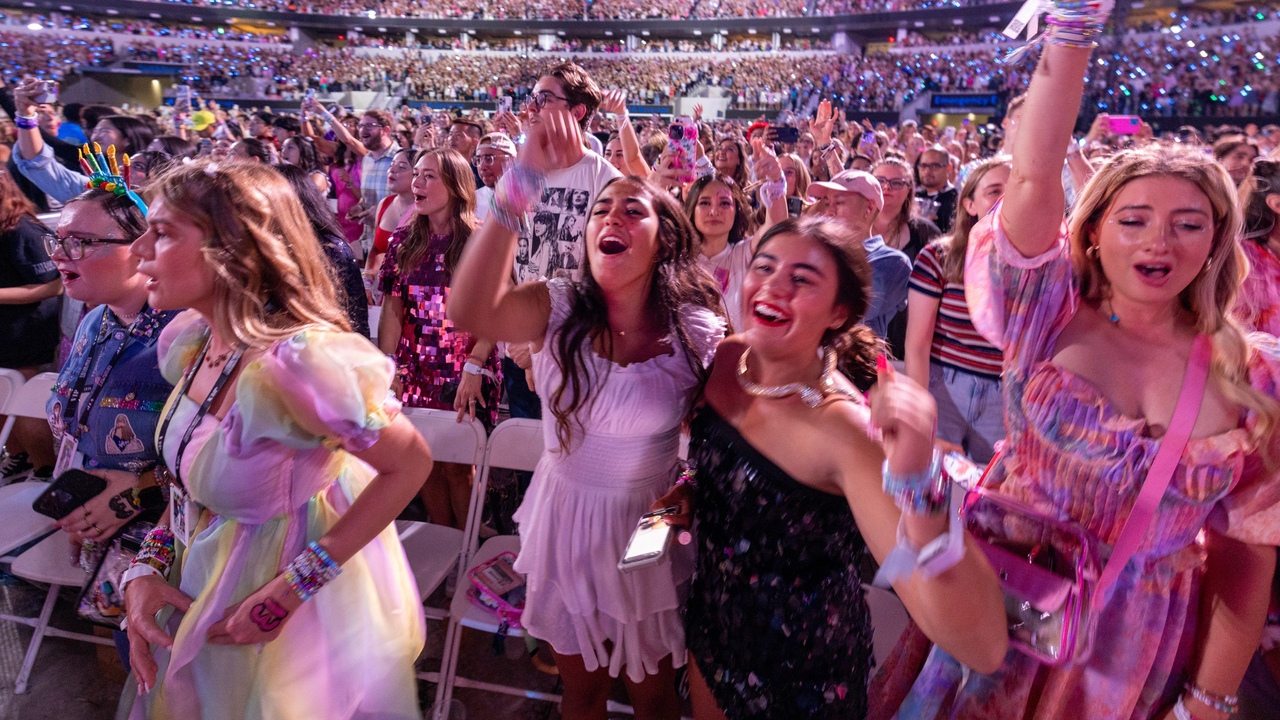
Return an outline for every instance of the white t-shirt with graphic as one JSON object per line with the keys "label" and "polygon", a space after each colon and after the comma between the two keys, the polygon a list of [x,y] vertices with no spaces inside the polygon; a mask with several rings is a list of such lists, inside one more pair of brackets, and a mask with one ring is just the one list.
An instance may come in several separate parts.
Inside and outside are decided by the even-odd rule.
{"label": "white t-shirt with graphic", "polygon": [[558,271],[566,271],[574,282],[580,278],[582,264],[585,260],[584,242],[588,213],[598,194],[611,179],[622,176],[620,172],[598,153],[587,151],[581,160],[568,168],[548,172],[541,200],[527,217],[527,226],[518,238],[514,268],[517,284],[554,277]]}
{"label": "white t-shirt with graphic", "polygon": [[701,266],[716,279],[720,286],[724,308],[732,324],[734,333],[742,332],[744,328],[742,321],[742,286],[753,257],[752,248],[752,238],[748,236],[736,243],[732,243],[719,253],[711,257],[699,254],[698,261]]}

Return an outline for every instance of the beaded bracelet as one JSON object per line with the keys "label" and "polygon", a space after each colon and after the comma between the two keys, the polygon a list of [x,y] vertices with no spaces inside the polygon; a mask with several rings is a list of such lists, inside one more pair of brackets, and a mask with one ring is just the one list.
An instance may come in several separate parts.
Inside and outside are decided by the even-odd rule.
{"label": "beaded bracelet", "polygon": [[149,532],[145,537],[138,552],[131,563],[131,567],[140,566],[150,566],[166,576],[172,564],[175,554],[175,539],[174,535],[168,526],[158,525]]}
{"label": "beaded bracelet", "polygon": [[1193,698],[1216,711],[1232,715],[1236,714],[1239,709],[1239,701],[1238,696],[1213,694],[1191,683],[1187,683],[1184,688]]}
{"label": "beaded bracelet", "polygon": [[929,464],[923,472],[903,475],[892,472],[887,458],[882,467],[882,486],[885,493],[893,498],[896,505],[905,513],[920,515],[932,515],[943,511],[950,506],[951,482],[942,471],[941,452],[934,450]]}
{"label": "beaded bracelet", "polygon": [[[1025,57],[1031,48],[1042,39],[1051,44],[1068,47],[1090,49],[1097,46],[1096,39],[1100,35],[1114,6],[1114,0],[1060,0],[1042,5],[1039,0],[1027,0],[1014,18],[1004,29],[1003,34],[1015,40],[1027,28],[1029,39],[1027,44],[1012,51],[1006,56],[996,58],[1001,63],[1016,63]],[[1047,10],[1046,31],[1037,34],[1039,15]]]}
{"label": "beaded bracelet", "polygon": [[320,589],[341,574],[341,568],[317,542],[311,542],[304,550],[289,566],[285,572],[286,579],[291,588],[304,602],[308,600]]}
{"label": "beaded bracelet", "polygon": [[15,115],[14,120],[16,127],[23,129],[34,129],[38,128],[38,119],[35,115],[30,117],[19,115]]}

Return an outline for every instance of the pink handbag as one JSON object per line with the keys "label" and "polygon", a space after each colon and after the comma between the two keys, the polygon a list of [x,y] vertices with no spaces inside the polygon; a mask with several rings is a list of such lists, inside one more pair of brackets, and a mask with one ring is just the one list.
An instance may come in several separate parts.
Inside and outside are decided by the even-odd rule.
{"label": "pink handbag", "polygon": [[1099,562],[1099,541],[1080,525],[1048,515],[986,486],[993,469],[999,467],[999,454],[992,460],[978,485],[967,493],[961,513],[967,529],[998,574],[1004,593],[1011,645],[1045,665],[1060,666],[1088,659],[1099,614],[1110,591],[1147,532],[1192,432],[1202,399],[1209,366],[1212,345],[1206,335],[1195,339],[1173,418],[1106,564]]}

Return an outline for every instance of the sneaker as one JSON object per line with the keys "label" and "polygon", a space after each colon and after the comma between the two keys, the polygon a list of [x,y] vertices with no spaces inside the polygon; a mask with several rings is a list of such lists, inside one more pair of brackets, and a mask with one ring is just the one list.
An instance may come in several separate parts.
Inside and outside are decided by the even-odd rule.
{"label": "sneaker", "polygon": [[7,483],[15,481],[21,476],[31,471],[33,466],[29,461],[27,453],[7,454],[7,452],[3,463],[0,463],[0,483]]}
{"label": "sneaker", "polygon": [[33,469],[30,480],[47,482],[51,481],[54,468],[53,466],[44,466],[44,467]]}

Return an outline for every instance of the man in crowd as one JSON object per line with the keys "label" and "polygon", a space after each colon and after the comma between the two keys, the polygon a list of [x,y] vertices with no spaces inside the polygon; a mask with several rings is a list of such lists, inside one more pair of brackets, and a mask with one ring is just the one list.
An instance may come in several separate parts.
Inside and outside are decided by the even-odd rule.
{"label": "man in crowd", "polygon": [[948,181],[952,157],[945,148],[935,144],[922,151],[917,159],[916,168],[920,183],[915,196],[921,200],[921,214],[934,222],[943,233],[949,232],[953,223],[955,210],[958,200],[958,189]]}
{"label": "man in crowd", "polygon": [[808,194],[820,203],[816,211],[844,222],[862,242],[872,269],[872,281],[873,291],[868,311],[862,322],[883,339],[886,335],[889,322],[907,306],[908,281],[913,267],[904,253],[885,244],[883,238],[872,231],[877,216],[883,208],[883,192],[878,180],[866,171],[846,170],[833,177],[831,181],[811,183]]}
{"label": "man in crowd", "polygon": [[480,141],[476,156],[476,165],[482,185],[478,185],[476,215],[482,222],[487,216],[495,187],[499,179],[509,166],[513,163],[517,153],[517,149],[513,141],[506,134],[494,132],[484,136]]}
{"label": "man in crowd", "polygon": [[474,157],[477,148],[481,140],[489,130],[485,121],[478,117],[460,117],[452,120],[448,130],[447,138],[448,146],[458,152],[471,163],[477,187],[480,187],[482,178],[478,171]]}

